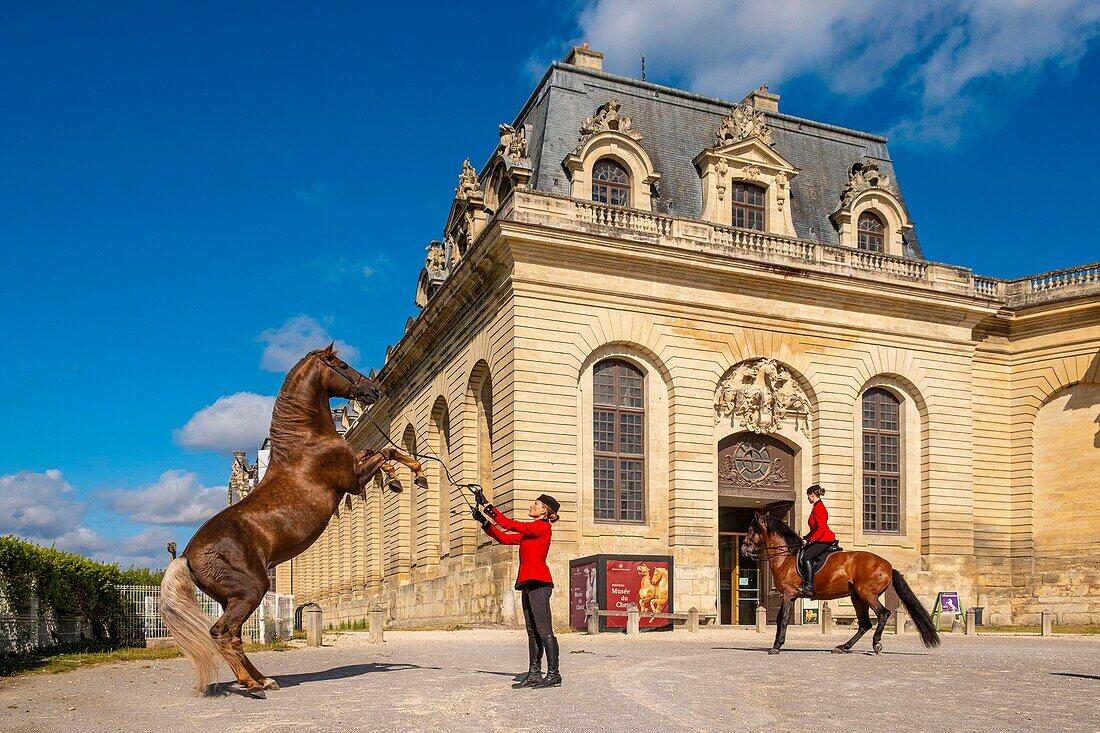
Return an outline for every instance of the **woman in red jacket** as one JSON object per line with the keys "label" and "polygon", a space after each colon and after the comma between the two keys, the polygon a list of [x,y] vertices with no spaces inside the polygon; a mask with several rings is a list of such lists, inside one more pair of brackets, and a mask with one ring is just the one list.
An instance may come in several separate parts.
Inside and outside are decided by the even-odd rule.
{"label": "woman in red jacket", "polygon": [[[550,598],[553,588],[553,582],[546,561],[552,534],[551,525],[558,520],[559,502],[550,495],[542,494],[531,505],[527,514],[535,521],[521,522],[507,518],[490,504],[484,507],[484,513],[500,527],[482,519],[482,527],[487,534],[502,544],[519,546],[520,565],[515,588],[522,591],[522,606],[529,645],[530,666],[528,672],[513,688],[543,688],[560,686],[562,680],[559,669],[559,646],[553,631],[550,609]],[[547,658],[547,675],[541,676],[541,662],[544,650]],[[480,513],[475,508],[475,518]]]}
{"label": "woman in red jacket", "polygon": [[810,531],[804,538],[805,544],[801,553],[799,570],[803,580],[799,593],[808,597],[813,596],[813,578],[814,572],[813,561],[818,557],[832,544],[836,541],[835,535],[828,526],[828,513],[822,500],[825,490],[817,483],[807,488],[807,498],[812,507],[808,520]]}

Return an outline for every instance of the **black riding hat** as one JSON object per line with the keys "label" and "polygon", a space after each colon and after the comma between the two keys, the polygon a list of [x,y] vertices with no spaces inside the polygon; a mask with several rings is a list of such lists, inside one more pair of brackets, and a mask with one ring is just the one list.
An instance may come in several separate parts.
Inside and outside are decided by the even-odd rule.
{"label": "black riding hat", "polygon": [[559,502],[553,497],[547,494],[542,494],[536,499],[550,509],[553,513],[557,514],[559,510],[560,506]]}

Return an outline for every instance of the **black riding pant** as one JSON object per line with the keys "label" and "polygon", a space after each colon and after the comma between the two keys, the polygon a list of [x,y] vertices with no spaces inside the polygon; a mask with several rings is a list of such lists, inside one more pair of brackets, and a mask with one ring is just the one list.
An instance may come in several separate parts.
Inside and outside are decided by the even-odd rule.
{"label": "black riding pant", "polygon": [[528,635],[531,666],[540,665],[544,649],[547,653],[548,670],[557,671],[558,665],[558,646],[553,630],[550,607],[550,599],[553,589],[553,585],[541,584],[527,584],[521,588],[522,592],[521,600],[526,629]]}
{"label": "black riding pant", "polygon": [[807,544],[802,551],[802,555],[803,561],[808,562],[815,560],[830,547],[832,546],[833,542],[822,542],[817,541]]}

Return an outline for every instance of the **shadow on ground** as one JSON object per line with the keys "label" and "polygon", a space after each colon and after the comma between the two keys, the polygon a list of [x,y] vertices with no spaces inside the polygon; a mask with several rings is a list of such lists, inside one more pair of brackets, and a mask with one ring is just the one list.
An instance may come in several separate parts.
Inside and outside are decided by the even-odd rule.
{"label": "shadow on ground", "polygon": [[361,664],[347,665],[315,672],[273,676],[281,688],[293,687],[306,683],[349,678],[374,673],[398,672],[419,669],[426,669],[437,670],[442,668],[407,664],[365,663]]}

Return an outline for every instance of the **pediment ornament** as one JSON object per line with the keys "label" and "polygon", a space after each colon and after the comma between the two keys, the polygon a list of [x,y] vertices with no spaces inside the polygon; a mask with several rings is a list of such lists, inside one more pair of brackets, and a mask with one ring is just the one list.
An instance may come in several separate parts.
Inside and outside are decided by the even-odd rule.
{"label": "pediment ornament", "polygon": [[617,100],[612,100],[600,106],[593,117],[587,119],[581,124],[578,148],[584,145],[587,140],[598,133],[608,131],[615,131],[626,135],[635,140],[639,140],[643,137],[641,132],[633,127],[632,118],[619,112],[621,105]]}
{"label": "pediment ornament", "polygon": [[500,140],[498,150],[515,165],[527,158],[528,150],[524,125],[517,129],[507,124],[500,124],[499,129]]}
{"label": "pediment ornament", "polygon": [[897,191],[890,177],[880,171],[878,164],[873,161],[854,164],[849,175],[849,180],[842,196],[842,206],[849,206],[858,195],[867,190],[874,188],[883,190],[897,196]]}
{"label": "pediment ornament", "polygon": [[440,241],[432,241],[426,248],[427,253],[424,266],[431,278],[438,278],[444,276],[447,270],[447,260],[445,247]]}
{"label": "pediment ornament", "polygon": [[725,119],[717,132],[717,148],[728,144],[751,138],[758,138],[768,146],[774,145],[771,128],[767,124],[764,112],[747,104],[739,104],[732,107],[730,115]]}
{"label": "pediment ornament", "polygon": [[740,362],[720,384],[716,392],[715,409],[719,419],[729,419],[732,424],[758,434],[768,434],[781,429],[784,420],[791,419],[796,430],[808,435],[810,426],[810,403],[805,393],[785,367],[769,357]]}
{"label": "pediment ornament", "polygon": [[463,168],[460,174],[458,188],[456,188],[456,198],[464,200],[480,197],[483,195],[482,189],[476,171],[470,163],[469,159],[466,159],[463,164]]}

